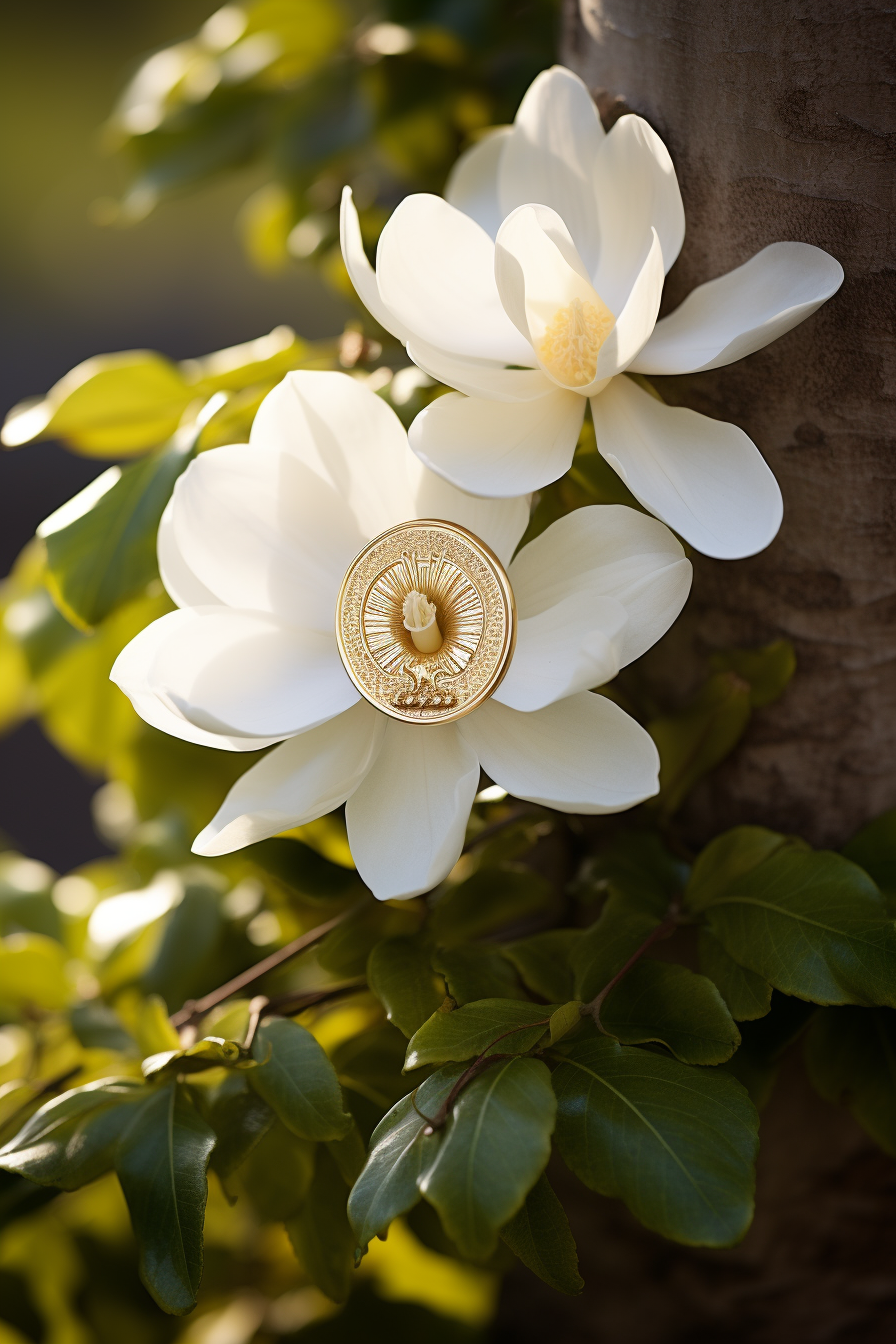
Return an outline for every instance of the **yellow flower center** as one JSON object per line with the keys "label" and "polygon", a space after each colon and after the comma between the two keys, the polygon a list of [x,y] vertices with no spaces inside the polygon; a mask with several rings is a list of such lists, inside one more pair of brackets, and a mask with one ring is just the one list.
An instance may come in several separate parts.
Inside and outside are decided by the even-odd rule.
{"label": "yellow flower center", "polygon": [[537,349],[538,356],[546,369],[565,385],[573,387],[586,386],[595,379],[598,352],[615,324],[615,317],[596,294],[597,304],[576,298],[556,312],[547,327]]}

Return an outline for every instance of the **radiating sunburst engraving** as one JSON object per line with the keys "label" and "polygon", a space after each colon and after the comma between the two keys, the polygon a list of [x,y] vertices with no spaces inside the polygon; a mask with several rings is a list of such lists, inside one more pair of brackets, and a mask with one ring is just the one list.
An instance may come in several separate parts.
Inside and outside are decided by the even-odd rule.
{"label": "radiating sunburst engraving", "polygon": [[[515,615],[511,588],[502,565],[486,545],[460,526],[435,520],[422,520],[396,527],[372,541],[350,566],[342,586],[337,609],[337,637],[342,660],[357,689],[375,706],[395,718],[417,722],[444,722],[467,714],[495,690],[507,669],[515,639]],[[434,653],[421,653],[404,622],[403,607],[410,593],[421,594],[435,606],[442,644]]]}

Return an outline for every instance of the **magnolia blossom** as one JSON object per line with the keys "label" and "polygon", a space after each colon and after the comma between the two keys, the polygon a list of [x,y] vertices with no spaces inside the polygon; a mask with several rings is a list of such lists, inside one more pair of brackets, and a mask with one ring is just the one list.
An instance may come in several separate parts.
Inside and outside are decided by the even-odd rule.
{"label": "magnolia blossom", "polygon": [[739,427],[665,404],[622,373],[679,374],[712,369],[747,356],[794,327],[836,291],[844,277],[839,263],[817,247],[795,242],[772,243],[734,271],[697,287],[673,313],[657,322],[664,277],[683,245],[684,213],[672,161],[662,141],[641,117],[626,114],[605,134],[592,99],[580,78],[559,66],[536,77],[511,126],[494,132],[461,157],[448,182],[445,199],[415,194],[400,203],[381,234],[375,274],[365,255],[350,191],[343,193],[342,252],[357,293],[375,318],[402,341],[416,365],[459,392],[441,396],[418,416],[410,432],[411,447],[432,469],[461,488],[493,497],[515,496],[542,487],[569,469],[589,398],[599,450],[640,502],[704,553],[721,558],[745,557],[767,546],[779,528],[783,507],[777,483],[755,445]]}
{"label": "magnolia blossom", "polygon": [[[110,674],[149,724],[185,740],[227,750],[250,751],[280,743],[242,776],[192,848],[201,855],[221,855],[316,818],[345,803],[349,842],[360,873],[378,898],[410,897],[434,887],[457,861],[482,770],[512,794],[564,811],[599,814],[628,808],[657,791],[658,756],[649,734],[608,698],[590,692],[653,644],[668,628],[686,600],[692,571],[679,543],[660,522],[622,506],[585,507],[559,520],[512,558],[530,516],[527,498],[475,498],[428,471],[411,452],[395,412],[356,378],[329,372],[293,372],[267,396],[256,416],[249,443],[202,452],[178,481],[158,533],[158,555],[162,579],[178,609],[147,626],[122,652]],[[334,624],[344,578],[374,538],[420,517],[460,526],[484,543],[505,569],[517,606],[516,645],[505,676],[488,699],[452,723],[399,721],[361,695],[342,662]],[[441,616],[422,591],[405,600],[396,617],[423,650]]]}

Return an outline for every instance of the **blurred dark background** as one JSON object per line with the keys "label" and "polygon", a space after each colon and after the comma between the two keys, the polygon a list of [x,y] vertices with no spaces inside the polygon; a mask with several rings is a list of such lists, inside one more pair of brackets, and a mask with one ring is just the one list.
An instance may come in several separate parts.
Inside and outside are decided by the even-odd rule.
{"label": "blurred dark background", "polygon": [[[190,197],[166,203],[134,228],[103,228],[94,221],[95,203],[121,192],[121,167],[102,151],[100,128],[139,57],[194,30],[215,8],[214,0],[155,0],[124,5],[107,0],[34,0],[28,5],[5,5],[0,16],[0,173],[4,192],[0,217],[0,310],[2,325],[0,412],[27,396],[43,392],[72,367],[92,354],[149,346],[177,359],[197,355],[260,335],[285,321],[310,338],[338,333],[350,311],[308,267],[266,277],[250,270],[233,223],[240,205],[264,177],[260,168],[234,174]],[[51,746],[33,721],[0,739],[0,829],[17,848],[63,872],[103,851],[90,819],[89,799],[100,781],[86,778]],[[0,454],[0,575],[5,574],[41,519],[109,465],[75,455],[50,442]]]}

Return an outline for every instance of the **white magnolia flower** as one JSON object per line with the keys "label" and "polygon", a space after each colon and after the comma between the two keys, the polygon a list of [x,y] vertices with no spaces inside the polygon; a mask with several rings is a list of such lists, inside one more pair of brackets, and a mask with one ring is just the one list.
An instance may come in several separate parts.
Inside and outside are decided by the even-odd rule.
{"label": "white magnolia flower", "polygon": [[[429,472],[409,450],[406,434],[391,408],[357,380],[337,373],[294,372],[267,396],[256,416],[249,443],[201,453],[179,480],[159,530],[158,549],[162,579],[178,608],[144,629],[120,654],[111,674],[147,723],[188,741],[239,752],[281,743],[241,777],[193,847],[201,855],[223,854],[314,819],[345,803],[349,840],[360,874],[379,898],[407,897],[428,890],[446,876],[459,855],[481,768],[513,795],[565,811],[598,814],[626,809],[657,791],[658,756],[649,735],[609,699],[589,692],[654,643],[667,630],[686,600],[692,570],[678,542],[660,522],[623,507],[588,507],[564,517],[510,560],[528,521],[528,500],[474,498]],[[489,699],[452,722],[411,722],[381,711],[360,694],[341,659],[334,626],[343,583],[385,531],[419,518],[446,520],[481,539],[507,569],[517,608],[517,643],[505,677]],[[432,591],[398,594],[395,618],[422,649],[440,617]]]}
{"label": "white magnolia flower", "polygon": [[415,194],[400,203],[380,236],[375,274],[366,257],[350,192],[343,193],[342,252],[357,292],[375,318],[404,342],[416,365],[459,391],[439,398],[416,418],[409,437],[413,450],[434,470],[463,489],[495,497],[528,493],[563,475],[571,463],[586,404],[590,400],[599,450],[639,501],[701,551],[719,558],[739,558],[764,548],[776,534],[783,514],[780,490],[757,448],[739,427],[660,402],[622,373],[679,374],[716,368],[747,356],[797,325],[838,289],[844,275],[838,262],[817,247],[795,242],[774,243],[729,274],[697,287],[675,312],[657,322],[664,275],[677,257],[684,237],[684,215],[674,168],[663,142],[642,118],[627,114],[605,135],[589,92],[578,77],[559,66],[538,76],[523,99],[513,126],[496,131],[461,156],[448,182],[445,199]]}

